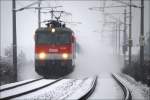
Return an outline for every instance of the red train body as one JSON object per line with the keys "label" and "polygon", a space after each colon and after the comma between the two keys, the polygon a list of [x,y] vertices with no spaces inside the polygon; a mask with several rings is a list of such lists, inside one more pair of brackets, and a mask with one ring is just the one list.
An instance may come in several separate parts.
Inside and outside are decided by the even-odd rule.
{"label": "red train body", "polygon": [[66,75],[71,72],[73,71],[75,64],[75,37],[72,30],[68,28],[64,27],[58,27],[54,28],[48,27],[46,28],[40,28],[36,30],[35,39],[35,69],[37,73],[43,76],[54,77],[58,77]]}

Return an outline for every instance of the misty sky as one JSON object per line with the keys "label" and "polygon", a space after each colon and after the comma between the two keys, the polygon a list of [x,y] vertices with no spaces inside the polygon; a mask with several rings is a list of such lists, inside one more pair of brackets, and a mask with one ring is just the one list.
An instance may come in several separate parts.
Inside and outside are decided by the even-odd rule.
{"label": "misty sky", "polygon": [[[98,3],[94,2],[72,2],[65,2],[57,3],[53,2],[53,3],[48,2],[46,3],[41,3],[46,6],[52,5],[53,6],[58,5],[62,5],[62,3],[64,7],[57,10],[64,10],[72,13],[72,18],[68,17],[68,21],[82,22],[82,24],[77,26],[73,25],[70,26],[74,29],[80,30],[80,33],[85,32],[91,32],[93,31],[100,26],[97,22],[99,20],[100,16],[101,15],[97,13],[93,14],[92,15],[92,11],[89,11],[88,8],[94,6],[99,6]],[[34,46],[34,40],[33,35],[34,37],[34,32],[37,28],[37,11],[33,10],[25,10],[21,12],[17,12],[17,38],[18,48],[23,49],[23,51],[25,51],[28,57],[33,58]],[[11,2],[9,1],[2,1],[1,7],[2,9],[1,15],[2,17],[2,21],[3,25],[1,26],[2,32],[2,43],[6,43],[1,45],[3,49],[7,47],[12,41],[12,31],[11,10]],[[21,1],[17,2],[17,8],[18,8],[22,7],[31,3],[32,2],[28,2]],[[42,16],[42,20],[49,19],[50,17],[50,14],[43,14]],[[45,16],[49,16],[49,17],[45,17]],[[79,34],[78,32],[77,34]]]}
{"label": "misty sky", "polygon": [[[101,32],[103,28],[103,24],[104,18],[102,13],[98,11],[91,11],[87,8],[94,7],[98,7],[103,5],[103,1],[94,1],[90,0],[92,1],[61,1],[57,2],[53,1],[42,2],[42,6],[58,6],[63,5],[62,9],[61,7],[56,10],[64,10],[72,13],[72,16],[66,16],[62,19],[66,21],[80,22],[83,24],[75,25],[68,24],[69,28],[70,26],[74,31],[75,33],[78,38],[77,40],[84,39],[86,43],[90,38],[86,38],[88,37],[86,35],[90,34],[100,37],[98,38],[102,38],[103,35],[106,38],[102,41],[98,41],[101,42],[100,45],[103,45],[103,43],[107,43],[110,39],[110,32],[105,32],[105,30],[102,34]],[[23,50],[26,54],[28,58],[34,59],[34,33],[37,28],[37,11],[35,10],[23,10],[25,11],[17,12],[17,37],[18,51]],[[12,5],[11,7],[12,3],[10,0],[2,0],[1,3],[0,15],[1,17],[1,31],[2,53],[4,53],[4,48],[6,48],[12,44]],[[140,10],[138,9],[133,8],[133,24],[136,26],[133,26],[133,31],[134,45],[136,46],[138,43],[138,38],[140,31],[140,24],[139,26],[140,20]],[[146,3],[145,6],[145,17],[146,19],[145,32],[146,34],[149,30],[148,22],[150,22],[148,14],[149,10],[148,5],[150,5],[150,3]],[[25,6],[33,2],[34,1],[17,1],[17,7],[15,8],[20,8]],[[110,12],[108,13],[115,12],[123,12],[123,8],[119,8],[121,9],[106,9],[106,12]],[[42,21],[50,18],[50,14],[42,14]],[[107,5],[113,5],[118,4],[118,3],[108,1]],[[112,27],[111,27],[106,26],[106,30],[112,30]],[[119,19],[123,21],[123,17],[121,14]],[[135,2],[135,4],[139,5],[139,2]],[[108,18],[109,22],[113,20]],[[119,18],[118,15],[115,17]],[[92,45],[96,45],[98,44],[94,44]],[[41,25],[44,26],[44,24]],[[91,39],[95,39],[93,38],[91,38]]]}

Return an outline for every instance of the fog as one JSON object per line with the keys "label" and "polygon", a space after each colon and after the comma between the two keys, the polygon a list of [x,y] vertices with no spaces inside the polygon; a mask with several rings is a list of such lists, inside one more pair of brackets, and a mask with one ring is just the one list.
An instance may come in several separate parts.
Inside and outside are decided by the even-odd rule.
{"label": "fog", "polygon": [[[102,6],[103,2],[104,1],[90,1],[52,1],[42,2],[43,7],[44,6],[58,6],[63,5],[63,7],[62,8],[58,8],[58,10],[64,10],[72,13],[72,16],[67,16],[63,17],[63,20],[66,21],[81,22],[81,24],[77,24],[73,25],[71,24],[67,24],[67,26],[73,29],[75,33],[76,39],[79,47],[79,51],[77,54],[75,71],[67,77],[73,78],[71,77],[82,77],[94,75],[98,74],[102,72],[120,72],[123,66],[123,58],[117,56],[114,47],[112,38],[113,32],[108,32],[106,31],[102,32],[103,28],[103,22],[104,18],[103,14],[98,11],[90,11],[89,8],[91,7],[95,7]],[[23,50],[29,60],[34,60],[34,38],[33,38],[35,30],[37,29],[37,11],[35,10],[23,10],[25,11],[17,12],[17,37],[18,51]],[[2,54],[4,57],[4,50],[9,46],[11,46],[12,42],[12,28],[11,1],[7,1],[3,0],[2,2],[1,0],[1,30]],[[17,1],[17,8],[20,8],[25,6],[33,2],[34,1]],[[50,14],[42,14],[42,21],[50,18]],[[133,28],[134,34],[139,32],[139,30],[134,31],[134,29]],[[25,69],[21,68],[19,72],[21,73]],[[134,13],[139,14],[139,11],[135,10]],[[134,23],[135,25],[135,20],[139,19],[139,17],[135,18]],[[112,28],[106,27],[107,28],[111,30],[112,30]],[[33,68],[34,64],[30,66]],[[119,13],[122,10],[118,10]],[[34,73],[32,72],[27,72],[30,73]],[[31,79],[33,76],[32,74]],[[44,24],[41,25],[44,26]],[[135,29],[137,28],[136,26]]]}
{"label": "fog", "polygon": [[106,42],[100,40],[100,35],[99,38],[96,34],[94,35],[90,33],[86,32],[81,35],[77,36],[77,39],[81,47],[80,50],[82,51],[78,53],[80,54],[77,54],[76,65],[74,72],[69,75],[69,77],[78,78],[85,77],[93,75],[98,75],[103,72],[120,72],[122,67],[123,67],[123,58],[121,61],[121,59],[119,60],[115,53],[114,55],[113,48],[109,45],[105,43]]}

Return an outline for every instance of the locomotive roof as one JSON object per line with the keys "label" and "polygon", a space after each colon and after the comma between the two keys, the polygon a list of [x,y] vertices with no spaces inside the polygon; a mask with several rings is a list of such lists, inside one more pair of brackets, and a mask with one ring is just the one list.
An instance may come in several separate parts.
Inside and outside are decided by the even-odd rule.
{"label": "locomotive roof", "polygon": [[[38,28],[36,31],[36,33],[43,32],[48,33],[46,32],[50,33],[52,31],[49,31],[53,28],[44,27],[40,27],[42,28]],[[59,32],[57,33],[64,31],[62,32],[73,33],[73,31],[69,28],[65,28],[67,27],[63,28],[55,28],[56,32]]]}

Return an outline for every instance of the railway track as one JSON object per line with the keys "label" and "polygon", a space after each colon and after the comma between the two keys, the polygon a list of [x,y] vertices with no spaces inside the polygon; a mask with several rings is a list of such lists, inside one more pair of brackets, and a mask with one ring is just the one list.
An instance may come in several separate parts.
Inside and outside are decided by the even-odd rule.
{"label": "railway track", "polygon": [[112,76],[117,82],[123,90],[124,94],[124,100],[132,100],[131,92],[130,91],[126,86],[125,84],[124,86],[124,82],[123,84],[119,77],[115,74],[112,74]]}
{"label": "railway track", "polygon": [[80,100],[86,100],[94,91],[96,87],[97,81],[97,77],[98,79],[97,75],[92,83],[91,87],[89,89],[85,95],[81,96],[82,97],[78,99]]}
{"label": "railway track", "polygon": [[[77,98],[75,95],[75,99],[80,99],[78,100],[86,99],[92,94],[94,90],[96,85],[97,77],[93,77],[95,78],[86,78],[82,80],[68,79],[61,78],[56,80],[47,80],[42,78],[25,82],[16,84],[17,85],[8,86],[0,89],[0,95],[1,93],[0,99],[5,99],[3,100],[12,99],[21,99],[25,97],[25,98],[27,97],[28,98],[31,94],[31,96],[33,100],[35,96],[32,96],[34,93],[38,98],[39,94],[42,98],[41,94],[44,95],[38,91],[42,91],[46,92],[47,91],[52,89],[50,88],[54,88],[54,91],[49,92],[49,93],[47,92],[48,96],[49,94],[50,96],[48,99],[52,97],[52,100],[54,96],[50,94],[51,92],[58,95],[55,95],[59,97],[57,97],[58,98],[68,99],[68,95],[69,93],[70,94],[77,94],[78,96]],[[72,90],[68,91],[70,90],[65,87],[67,86],[66,84],[70,85],[75,83],[72,82],[75,82],[76,86],[71,85],[73,86],[70,87],[75,89],[76,91],[74,91]],[[59,93],[60,91],[65,91],[65,94],[62,95],[62,92],[60,97],[57,93]],[[84,92],[80,93],[75,92],[80,90],[81,88],[83,91]],[[85,85],[88,85],[88,88],[85,88]],[[66,88],[63,90],[60,89],[62,88]],[[64,90],[66,90],[69,92],[67,93],[66,91]],[[60,90],[59,92],[57,91]],[[53,92],[57,92],[55,93]]]}
{"label": "railway track", "polygon": [[[50,97],[48,99],[52,97],[53,100],[53,97],[58,96],[57,99],[72,99],[85,100],[89,98],[94,91],[96,87],[97,83],[98,76],[91,78],[87,78],[82,80],[66,79],[62,78],[55,80],[46,80],[42,78],[25,82],[12,86],[4,87],[6,88],[1,88],[0,91],[1,94],[0,99],[15,99],[21,97],[27,97],[31,95],[31,94],[35,94],[36,96],[39,95],[35,93],[38,91],[42,91],[40,90],[46,91],[52,88],[51,87],[55,88],[52,90],[55,90],[48,93],[47,93]],[[132,100],[131,94],[129,90],[122,82],[120,78],[120,77],[115,74],[112,74],[112,76],[122,89],[123,90],[124,98],[123,100]],[[50,95],[51,92],[55,94],[59,93],[61,93],[56,91],[59,90],[65,93],[63,94],[62,92],[61,95]],[[68,84],[68,88],[70,86],[74,88],[75,90],[68,89],[68,91],[66,87],[67,85],[65,84]],[[73,84],[74,81],[76,85],[77,83],[77,86],[73,86],[74,82]],[[87,85],[89,87],[84,87]],[[61,88],[65,88],[63,89],[61,90]],[[67,90],[68,92],[64,91]],[[41,94],[41,92],[38,93]],[[69,82],[64,82],[67,81]],[[70,95],[72,96],[67,96]],[[37,99],[36,97],[35,99]],[[34,96],[33,97],[34,99]]]}
{"label": "railway track", "polygon": [[[19,84],[15,86],[10,87],[2,89],[1,92],[0,100],[1,99],[2,99],[6,100],[11,99],[24,95],[31,93],[46,87],[51,85],[63,79],[61,78],[56,80],[50,81],[48,82],[47,80],[47,82],[42,80],[44,78],[40,78],[42,79],[39,79],[31,81],[25,83]],[[32,88],[33,87],[29,87],[29,86],[33,86],[40,83],[41,81],[42,85],[41,83],[40,86],[36,86]],[[22,89],[26,88],[25,89],[25,90]],[[45,82],[45,85],[44,83]]]}
{"label": "railway track", "polygon": [[9,86],[2,88],[0,88],[0,92],[1,92],[15,88],[25,85],[38,81],[44,79],[42,78],[38,79],[36,79],[29,81],[18,84],[13,86]]}

